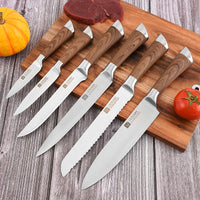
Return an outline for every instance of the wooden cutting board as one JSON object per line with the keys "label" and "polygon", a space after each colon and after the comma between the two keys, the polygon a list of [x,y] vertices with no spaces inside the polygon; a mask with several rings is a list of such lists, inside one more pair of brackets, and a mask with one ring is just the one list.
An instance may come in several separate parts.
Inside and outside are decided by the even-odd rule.
{"label": "wooden cutting board", "polygon": [[[199,43],[200,39],[200,35],[185,29],[142,10],[127,3],[121,2],[124,9],[124,19],[121,21],[125,32],[125,37],[98,60],[90,69],[88,79],[80,84],[72,93],[79,97],[82,94],[103,69],[124,41],[137,26],[141,23],[143,23],[147,29],[149,34],[149,40],[126,60],[115,72],[114,82],[110,88],[106,91],[96,103],[97,106],[102,109],[127,78],[131,71],[134,67],[145,51],[159,34],[162,33],[168,41],[169,46],[169,50],[166,55],[161,58],[142,78],[136,85],[134,97],[132,99],[119,114],[120,119],[125,120],[130,114],[155,83],[172,60],[185,45],[191,50],[194,60],[194,64],[170,85],[158,98],[158,107],[160,114],[158,117],[148,129],[147,133],[176,148],[181,151],[185,150],[192,136],[198,121],[192,121],[184,120],[177,116],[173,108],[173,100],[177,93],[182,89],[187,88],[191,88],[193,84],[200,84],[200,48]],[[61,75],[55,83],[58,87],[81,62],[91,48],[105,31],[111,26],[113,22],[107,19],[104,23],[98,23],[92,26],[91,26],[94,36],[93,42],[86,48],[79,53],[67,64],[62,69]],[[27,69],[57,32],[69,19],[63,12],[23,62],[21,65],[23,70]],[[37,75],[42,78],[47,72],[56,62],[60,55],[65,52],[65,47],[69,48],[74,39],[83,31],[86,25],[73,21],[75,28],[75,36],[61,48],[48,58],[43,64],[43,70]]]}

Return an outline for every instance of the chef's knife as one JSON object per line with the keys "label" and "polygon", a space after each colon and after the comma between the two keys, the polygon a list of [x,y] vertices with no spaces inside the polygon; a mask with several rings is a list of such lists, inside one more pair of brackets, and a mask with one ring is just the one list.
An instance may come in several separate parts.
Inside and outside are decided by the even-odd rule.
{"label": "chef's knife", "polygon": [[25,86],[42,68],[42,64],[43,60],[47,58],[51,54],[61,45],[67,40],[71,37],[72,37],[74,32],[74,28],[72,23],[70,19],[63,27],[54,37],[44,49],[40,55],[37,58],[29,67],[20,77],[15,83],[8,93],[7,98],[9,98],[15,94]]}
{"label": "chef's knife", "polygon": [[71,46],[67,48],[65,48],[65,52],[59,59],[56,63],[49,71],[36,85],[27,95],[21,103],[14,114],[15,115],[19,114],[25,110],[31,105],[48,89],[56,80],[59,76],[61,72],[61,67],[63,66],[74,56],[90,42],[93,38],[92,29],[88,26],[77,38],[72,38],[73,42]]}
{"label": "chef's knife", "polygon": [[174,80],[185,70],[193,63],[192,55],[186,46],[176,57],[168,67],[147,95],[139,104],[110,140],[102,150],[96,158],[89,169],[83,181],[82,189],[86,189],[101,179],[117,165],[125,156],[139,139],[160,113],[157,109],[157,98],[160,93]]}
{"label": "chef's knife", "polygon": [[131,74],[113,97],[89,127],[83,134],[81,137],[64,158],[61,164],[61,172],[64,177],[75,165],[90,149],[117,115],[125,105],[129,101],[130,101],[134,94],[134,88],[137,81],[159,58],[165,54],[168,49],[168,45],[163,35],[159,35],[153,43],[146,52],[142,58],[139,62],[134,68]]}
{"label": "chef's knife", "polygon": [[37,154],[37,156],[43,153],[53,146],[63,137],[64,137],[68,132],[92,106],[111,84],[113,81],[113,76],[115,71],[117,67],[121,65],[124,60],[133,52],[147,40],[148,36],[146,29],[142,23],[136,29],[125,42],[120,49],[115,55],[111,61],[107,66],[93,82],[77,101],[73,106],[54,129],[47,138],[41,147]]}
{"label": "chef's knife", "polygon": [[[86,57],[81,63],[71,74],[62,84],[52,96],[44,105],[31,122],[33,121],[35,123],[31,123],[33,127],[32,131],[30,128],[32,127],[26,128],[30,131],[23,130],[18,136],[19,137],[24,136],[30,133],[43,123],[56,109],[67,97],[79,83],[87,79],[88,71],[91,65],[105,52],[120,39],[121,39],[124,34],[123,28],[119,20],[117,20],[99,40],[96,44],[90,51]],[[35,129],[33,128],[37,125]]]}

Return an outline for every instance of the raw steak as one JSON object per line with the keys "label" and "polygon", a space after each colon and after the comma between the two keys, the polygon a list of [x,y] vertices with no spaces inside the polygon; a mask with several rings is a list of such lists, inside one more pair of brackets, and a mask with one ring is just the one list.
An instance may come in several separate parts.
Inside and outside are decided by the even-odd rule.
{"label": "raw steak", "polygon": [[120,0],[70,0],[65,4],[64,9],[65,13],[71,18],[83,23],[87,24],[89,25],[94,24],[97,22],[102,22],[106,19],[108,18],[114,21],[122,19],[123,15],[123,9],[121,5],[120,4]]}

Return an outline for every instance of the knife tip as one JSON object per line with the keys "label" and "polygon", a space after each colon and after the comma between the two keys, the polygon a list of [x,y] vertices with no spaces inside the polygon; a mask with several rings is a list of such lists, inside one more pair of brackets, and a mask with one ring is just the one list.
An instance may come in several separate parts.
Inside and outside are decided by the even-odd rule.
{"label": "knife tip", "polygon": [[36,153],[36,157],[39,157],[41,154],[39,151]]}
{"label": "knife tip", "polygon": [[7,99],[13,96],[16,92],[17,91],[14,92],[13,88],[11,88],[6,97],[6,99]]}
{"label": "knife tip", "polygon": [[36,154],[36,157],[38,157],[44,153],[46,151],[42,151],[41,148],[40,148]]}
{"label": "knife tip", "polygon": [[12,115],[16,116],[23,112],[25,109],[20,105],[16,110],[14,114]]}
{"label": "knife tip", "polygon": [[9,99],[12,95],[11,96],[9,92],[6,97],[6,99]]}
{"label": "knife tip", "polygon": [[23,137],[23,135],[19,134],[18,133],[17,138]]}
{"label": "knife tip", "polygon": [[13,116],[17,116],[20,112],[19,113],[18,108],[13,115]]}
{"label": "knife tip", "polygon": [[84,190],[91,186],[91,184],[89,184],[85,181],[85,177],[82,183],[81,190]]}
{"label": "knife tip", "polygon": [[24,133],[23,129],[17,136],[19,138],[24,136],[28,134]]}
{"label": "knife tip", "polygon": [[67,175],[71,170],[73,168],[66,168],[65,164],[64,164],[62,160],[61,167],[61,173],[63,177]]}

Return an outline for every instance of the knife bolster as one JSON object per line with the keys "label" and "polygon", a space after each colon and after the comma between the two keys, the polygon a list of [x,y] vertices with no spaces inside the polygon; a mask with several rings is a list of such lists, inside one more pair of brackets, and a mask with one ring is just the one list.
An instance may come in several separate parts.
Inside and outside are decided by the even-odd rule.
{"label": "knife bolster", "polygon": [[116,20],[114,24],[112,26],[116,28],[120,33],[123,37],[124,36],[124,32],[123,27],[120,21],[118,20]]}
{"label": "knife bolster", "polygon": [[85,59],[84,59],[78,67],[77,70],[79,70],[85,77],[86,79],[88,75],[88,71],[91,65],[91,63]]}
{"label": "knife bolster", "polygon": [[37,57],[37,59],[32,63],[40,69],[42,69],[42,63],[45,58],[45,56],[41,54]]}
{"label": "knife bolster", "polygon": [[132,94],[133,95],[134,95],[134,91],[135,85],[137,81],[137,79],[135,77],[131,76],[129,76],[126,80],[122,86],[122,87]]}
{"label": "knife bolster", "polygon": [[117,66],[111,62],[110,62],[103,71],[102,73],[108,78],[111,80],[113,80],[115,70],[117,69]]}
{"label": "knife bolster", "polygon": [[154,88],[152,88],[145,98],[145,100],[152,104],[152,105],[156,107],[157,103],[157,98],[160,92]]}

